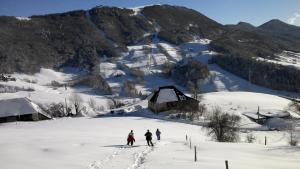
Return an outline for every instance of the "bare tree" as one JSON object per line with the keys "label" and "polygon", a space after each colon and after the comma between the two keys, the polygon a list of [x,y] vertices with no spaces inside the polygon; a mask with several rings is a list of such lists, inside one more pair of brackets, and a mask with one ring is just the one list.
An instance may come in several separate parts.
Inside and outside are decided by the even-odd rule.
{"label": "bare tree", "polygon": [[292,101],[289,103],[289,108],[296,113],[300,115],[300,102],[298,101],[294,101],[296,100]]}
{"label": "bare tree", "polygon": [[290,136],[289,140],[289,144],[292,146],[297,146],[298,142],[298,141],[296,137],[296,131],[294,129],[290,129],[289,132],[289,136]]}
{"label": "bare tree", "polygon": [[289,144],[292,146],[297,146],[298,142],[296,134],[297,131],[296,130],[297,125],[299,125],[299,121],[295,119],[293,120],[292,120],[289,126],[288,132],[289,134]]}
{"label": "bare tree", "polygon": [[82,97],[78,94],[77,93],[73,93],[69,99],[69,100],[74,107],[75,111],[75,115],[78,116],[82,116],[82,111],[86,108],[83,105],[83,101]]}
{"label": "bare tree", "polygon": [[240,117],[236,115],[231,115],[227,113],[222,112],[222,111],[219,107],[215,107],[212,112],[210,116],[208,118],[210,122],[208,124],[208,135],[213,137],[215,139],[220,142],[234,142],[238,140],[238,136]]}
{"label": "bare tree", "polygon": [[125,94],[127,96],[135,97],[138,96],[138,92],[136,88],[135,87],[135,83],[131,81],[127,80],[125,80],[123,84],[124,95]]}
{"label": "bare tree", "polygon": [[[63,103],[50,103],[52,104],[48,105],[39,104],[39,107],[45,112],[53,117],[57,118],[61,117],[65,117],[66,116],[70,113],[71,109],[70,107],[65,107]],[[67,110],[67,113],[64,111]]]}
{"label": "bare tree", "polygon": [[114,97],[109,97],[110,100],[107,101],[107,104],[110,110],[111,109],[119,108],[125,105],[124,103]]}
{"label": "bare tree", "polygon": [[192,96],[192,98],[197,99],[197,93],[198,95],[197,86],[195,85],[196,84],[191,81],[188,81],[187,84],[187,88],[189,92]]}
{"label": "bare tree", "polygon": [[90,98],[88,102],[89,106],[94,110],[96,109],[96,102],[94,98]]}

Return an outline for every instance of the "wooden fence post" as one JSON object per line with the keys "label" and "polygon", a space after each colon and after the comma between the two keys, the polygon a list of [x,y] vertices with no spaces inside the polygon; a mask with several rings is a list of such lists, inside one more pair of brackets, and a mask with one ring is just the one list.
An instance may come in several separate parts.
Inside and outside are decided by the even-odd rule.
{"label": "wooden fence post", "polygon": [[228,165],[228,161],[226,159],[225,162],[226,169],[229,169]]}
{"label": "wooden fence post", "polygon": [[190,140],[190,149],[192,149],[191,140],[191,136],[189,142]]}
{"label": "wooden fence post", "polygon": [[265,145],[267,145],[267,137],[265,135]]}
{"label": "wooden fence post", "polygon": [[197,150],[195,145],[194,147],[195,151],[195,154],[194,159],[196,163],[197,160]]}

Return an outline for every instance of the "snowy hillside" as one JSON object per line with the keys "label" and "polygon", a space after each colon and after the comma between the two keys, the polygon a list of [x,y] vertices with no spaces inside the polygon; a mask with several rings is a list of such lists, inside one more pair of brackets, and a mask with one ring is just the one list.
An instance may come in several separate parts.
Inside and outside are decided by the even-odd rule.
{"label": "snowy hillside", "polygon": [[[208,50],[208,45],[211,41],[207,39],[195,39],[194,41],[177,46],[168,43],[161,40],[156,37],[149,45],[141,44],[133,46],[128,46],[129,52],[122,54],[124,55],[115,61],[105,59],[100,62],[100,73],[108,83],[112,89],[114,95],[129,103],[140,100],[121,95],[124,81],[128,80],[137,80],[131,73],[131,69],[138,69],[143,75],[144,80],[135,84],[135,88],[139,92],[147,96],[154,89],[160,86],[169,85],[175,85],[186,93],[187,91],[184,87],[176,85],[172,79],[160,75],[164,64],[168,62],[176,63],[182,59],[191,57],[200,61],[208,65],[210,76],[200,85],[200,90],[205,93],[213,92],[232,91],[243,91],[270,94],[272,95],[294,97],[292,96],[299,96],[299,93],[294,93],[281,91],[277,91],[251,84],[245,80],[238,77],[224,70],[215,64],[208,64],[208,60],[217,53]],[[99,94],[91,88],[85,86],[67,87],[67,91],[63,85],[54,87],[50,84],[54,81],[62,84],[66,84],[71,80],[86,73],[78,70],[69,68],[62,72],[57,72],[50,69],[41,68],[40,72],[32,75],[20,74],[11,74],[17,81],[4,82],[0,81],[0,85],[24,89],[17,92],[2,92],[0,99],[24,97],[28,97],[36,103],[47,104],[62,102],[69,99],[72,93],[77,93],[83,98],[85,106],[89,108],[88,102],[91,97],[96,100],[97,105],[104,107],[105,111],[109,109],[108,101],[110,101],[109,97]],[[98,112],[90,111],[92,116]],[[225,97],[231,97],[231,92],[230,94]]]}

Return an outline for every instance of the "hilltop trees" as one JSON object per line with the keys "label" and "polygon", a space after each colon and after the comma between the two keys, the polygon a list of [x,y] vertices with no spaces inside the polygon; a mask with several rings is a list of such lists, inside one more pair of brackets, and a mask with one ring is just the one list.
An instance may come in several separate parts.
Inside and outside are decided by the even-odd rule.
{"label": "hilltop trees", "polygon": [[171,75],[172,78],[177,84],[185,86],[193,86],[198,87],[199,82],[208,77],[209,75],[209,71],[206,65],[196,60],[192,59],[188,59],[180,62],[173,68]]}

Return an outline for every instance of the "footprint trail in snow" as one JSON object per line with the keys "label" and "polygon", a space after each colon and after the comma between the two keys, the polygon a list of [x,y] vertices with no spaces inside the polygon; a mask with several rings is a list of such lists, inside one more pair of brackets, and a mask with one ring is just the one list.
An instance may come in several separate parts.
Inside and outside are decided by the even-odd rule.
{"label": "footprint trail in snow", "polygon": [[127,169],[134,169],[145,168],[144,164],[146,159],[146,156],[153,151],[158,148],[161,144],[159,141],[154,147],[143,146],[129,147],[125,146],[120,148],[112,154],[106,158],[102,160],[98,161],[95,161],[89,165],[86,169],[118,169],[122,168]]}

